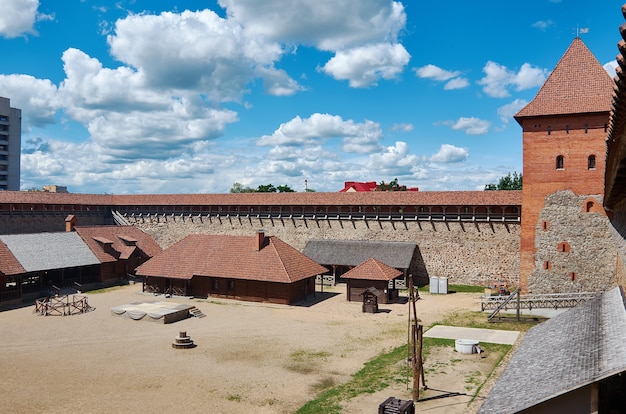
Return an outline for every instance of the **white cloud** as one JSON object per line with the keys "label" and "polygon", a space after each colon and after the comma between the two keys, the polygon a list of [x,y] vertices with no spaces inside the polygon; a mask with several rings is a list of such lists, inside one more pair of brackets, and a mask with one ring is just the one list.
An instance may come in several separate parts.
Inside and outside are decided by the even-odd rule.
{"label": "white cloud", "polygon": [[416,75],[421,78],[430,79],[447,83],[444,86],[444,90],[448,90],[461,89],[469,86],[469,81],[465,78],[460,76],[462,72],[458,71],[449,71],[431,64],[415,69]]}
{"label": "white cloud", "polygon": [[410,154],[408,145],[405,142],[399,141],[392,146],[384,147],[380,153],[370,154],[366,167],[371,170],[384,172],[388,174],[393,174],[408,173],[412,167],[420,161],[420,158],[414,154]]}
{"label": "white cloud", "polygon": [[422,67],[415,69],[416,75],[421,78],[425,78],[440,81],[446,81],[457,77],[461,75],[461,72],[457,71],[451,71],[445,70],[437,66],[429,64]]}
{"label": "white cloud", "polygon": [[617,75],[616,70],[617,67],[619,66],[616,60],[614,60],[609,62],[608,62],[603,65],[604,68],[611,77],[613,78]]}
{"label": "white cloud", "polygon": [[469,86],[469,82],[468,79],[462,77],[458,77],[450,80],[444,85],[444,90],[452,90],[465,88],[465,87]]}
{"label": "white cloud", "polygon": [[401,123],[399,124],[394,124],[392,127],[392,131],[409,132],[413,131],[414,127],[413,124],[407,123]]}
{"label": "white cloud", "polygon": [[336,79],[341,80],[348,80],[351,87],[365,87],[376,85],[378,79],[392,79],[402,72],[404,66],[408,63],[410,56],[404,47],[400,44],[393,44],[379,43],[353,48],[346,51],[340,51],[323,66],[322,70]]}
{"label": "white cloud", "polygon": [[466,134],[471,135],[481,135],[486,134],[489,130],[490,124],[488,121],[484,120],[474,117],[462,117],[455,121],[445,121],[444,124],[450,126],[452,129],[465,131]]}
{"label": "white cloud", "polygon": [[536,28],[542,31],[545,31],[546,29],[554,24],[552,20],[548,19],[549,20],[543,20],[537,21],[531,25],[531,27]]}
{"label": "white cloud", "polygon": [[45,79],[38,79],[28,75],[0,75],[0,96],[10,97],[11,101],[11,106],[22,110],[22,130],[26,131],[33,127],[41,127],[47,124],[54,123],[54,117],[56,112],[61,106],[56,86],[49,80]]}
{"label": "white cloud", "polygon": [[[273,65],[284,53],[279,43],[267,41],[260,37],[254,37],[242,27],[227,19],[222,19],[210,9],[195,12],[187,11],[180,13],[163,12],[159,15],[131,15],[116,22],[114,35],[110,35],[107,39],[114,57],[144,74],[148,84],[155,88],[169,88],[179,90],[195,90],[205,94],[213,101],[239,101],[247,85],[255,77],[268,77],[269,90],[284,94],[286,89],[297,89],[295,81],[289,80],[285,73],[276,70]],[[287,87],[277,87],[279,82]]]}
{"label": "white cloud", "polygon": [[430,157],[430,161],[440,163],[454,163],[464,161],[469,157],[469,151],[467,148],[463,148],[457,147],[453,145],[447,144],[442,144],[438,152]]}
{"label": "white cloud", "polygon": [[316,113],[304,119],[298,116],[283,124],[271,135],[264,135],[256,141],[258,146],[292,146],[296,145],[317,146],[332,138],[340,138],[342,142],[342,149],[347,152],[362,153],[367,153],[380,149],[379,141],[383,138],[382,131],[379,124],[368,120],[363,123],[356,123],[352,120],[344,121],[340,116]]}
{"label": "white cloud", "polygon": [[487,75],[477,82],[479,85],[483,85],[483,90],[487,95],[492,97],[501,98],[510,96],[508,88],[513,88],[518,91],[534,87],[541,86],[545,81],[548,74],[547,70],[534,67],[525,62],[517,73],[516,73],[503,66],[489,60],[482,70]]}
{"label": "white cloud", "polygon": [[403,5],[399,2],[387,0],[345,0],[338,2],[334,0],[293,0],[286,2],[282,0],[219,0],[219,4],[227,9],[228,19],[241,26],[253,37],[258,37],[285,44],[303,44],[327,51],[339,51],[383,41],[394,43],[397,39],[399,31],[403,29],[406,23],[406,16]]}
{"label": "white cloud", "polygon": [[512,120],[514,115],[516,114],[524,107],[529,103],[523,99],[517,99],[510,103],[511,104],[504,105],[498,108],[497,112],[502,122],[505,124]]}
{"label": "white cloud", "polygon": [[35,34],[34,24],[37,17],[37,10],[39,6],[39,0],[3,0],[0,15],[0,36],[8,38],[12,38],[27,34]]}

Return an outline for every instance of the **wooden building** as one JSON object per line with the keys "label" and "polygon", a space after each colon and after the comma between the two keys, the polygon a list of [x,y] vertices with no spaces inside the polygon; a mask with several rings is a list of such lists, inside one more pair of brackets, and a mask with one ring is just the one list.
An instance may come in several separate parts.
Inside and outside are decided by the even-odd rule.
{"label": "wooden building", "polygon": [[326,272],[326,269],[274,236],[266,237],[263,231],[253,236],[190,235],[138,267],[136,271],[137,276],[144,277],[144,290],[148,292],[200,297],[214,296],[241,300],[291,304],[315,295],[315,277]]}
{"label": "wooden building", "polygon": [[427,282],[428,278],[423,260],[418,247],[416,243],[407,242],[348,240],[314,239],[307,242],[302,253],[329,269],[336,282],[343,282],[344,273],[372,258],[401,271],[399,276],[403,275],[405,280],[409,274],[413,274],[416,279],[422,278]]}
{"label": "wooden building", "polygon": [[398,299],[398,291],[393,284],[390,288],[388,282],[404,274],[397,269],[393,268],[374,258],[371,258],[347,272],[342,277],[347,280],[347,300],[352,301],[363,301],[363,295],[370,287],[383,293],[377,298],[379,303],[391,303]]}
{"label": "wooden building", "polygon": [[150,236],[133,226],[110,226],[74,227],[74,217],[69,216],[66,222],[68,226],[66,232],[57,232],[26,234],[0,235],[0,303],[18,302],[24,299],[33,299],[66,288],[85,290],[100,286],[118,283],[123,280],[140,264],[162,250]]}

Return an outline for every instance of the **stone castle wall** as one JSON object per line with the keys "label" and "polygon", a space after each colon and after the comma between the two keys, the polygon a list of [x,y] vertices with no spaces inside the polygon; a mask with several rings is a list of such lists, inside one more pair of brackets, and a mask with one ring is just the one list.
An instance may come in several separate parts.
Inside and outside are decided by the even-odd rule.
{"label": "stone castle wall", "polygon": [[436,222],[355,220],[268,219],[244,218],[168,217],[131,219],[131,223],[153,236],[163,248],[167,248],[187,235],[194,233],[226,235],[251,235],[262,228],[266,235],[274,235],[301,251],[309,239],[379,240],[416,242],[424,264],[419,267],[421,274],[417,275],[422,282],[428,277],[448,277],[450,283],[485,285],[498,281],[505,281],[514,286],[518,284],[519,264],[519,243],[520,233],[518,224],[491,223]]}
{"label": "stone castle wall", "polygon": [[[53,232],[65,231],[65,220],[68,214],[58,214],[25,213],[21,214],[0,214],[0,234],[23,234],[30,233]],[[103,215],[91,214],[77,215],[78,223],[83,226],[108,225],[113,224],[111,219],[107,218]]]}
{"label": "stone castle wall", "polygon": [[[535,231],[535,242],[537,250],[535,257],[535,268],[529,279],[528,291],[534,293],[584,292],[595,291],[603,291],[615,286],[619,277],[617,273],[618,253],[614,240],[613,227],[601,208],[602,196],[577,196],[570,190],[556,192],[546,197],[544,208],[541,210]],[[592,211],[587,211],[592,203]]]}

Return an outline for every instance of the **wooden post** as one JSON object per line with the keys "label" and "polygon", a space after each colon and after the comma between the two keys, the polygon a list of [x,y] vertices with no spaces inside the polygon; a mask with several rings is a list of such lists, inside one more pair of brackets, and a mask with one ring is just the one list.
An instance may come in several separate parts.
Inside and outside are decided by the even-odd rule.
{"label": "wooden post", "polygon": [[417,361],[417,333],[415,324],[412,324],[411,329],[411,338],[412,356],[411,356],[413,376],[413,394],[412,392],[413,400],[416,401],[419,399],[419,378],[420,380],[419,372],[419,365]]}

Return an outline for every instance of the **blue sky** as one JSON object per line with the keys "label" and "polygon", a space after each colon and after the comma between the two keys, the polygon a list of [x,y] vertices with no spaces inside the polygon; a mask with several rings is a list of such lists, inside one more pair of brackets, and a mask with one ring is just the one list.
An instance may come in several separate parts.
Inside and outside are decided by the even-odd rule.
{"label": "blue sky", "polygon": [[212,1],[120,0],[116,2],[83,0],[3,0],[3,13],[0,17],[0,96],[11,98],[11,106],[22,109],[22,190],[49,184],[64,185],[76,193],[225,193],[237,182],[254,188],[261,184],[288,185],[298,192],[308,188],[318,191],[339,191],[345,181],[389,181],[397,177],[400,183],[427,191],[480,189],[511,171],[522,172],[522,131],[512,116],[533,98],[575,36],[577,27],[590,29],[580,37],[613,77],[623,1],[528,0],[522,4],[498,0],[433,2],[374,0],[224,0]]}

